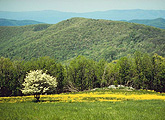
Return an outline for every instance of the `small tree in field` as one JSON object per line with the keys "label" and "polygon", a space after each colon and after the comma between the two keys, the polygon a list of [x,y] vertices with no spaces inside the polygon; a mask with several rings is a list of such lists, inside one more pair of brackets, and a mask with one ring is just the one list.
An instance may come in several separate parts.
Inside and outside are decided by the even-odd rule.
{"label": "small tree in field", "polygon": [[34,96],[37,100],[38,101],[39,101],[40,95],[40,94],[45,93],[48,91],[50,91],[56,87],[57,87],[57,85],[56,78],[49,75],[45,73],[41,70],[37,70],[35,71],[30,71],[27,75],[23,84],[21,84],[25,87],[21,90],[23,92],[21,93],[28,94],[33,94]]}

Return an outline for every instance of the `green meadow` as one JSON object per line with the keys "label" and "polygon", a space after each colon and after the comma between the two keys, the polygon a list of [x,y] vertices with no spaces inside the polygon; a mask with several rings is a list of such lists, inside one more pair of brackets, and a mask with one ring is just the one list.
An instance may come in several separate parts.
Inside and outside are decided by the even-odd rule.
{"label": "green meadow", "polygon": [[[122,90],[104,90],[88,92],[68,93],[56,95],[45,95],[41,96],[41,101],[39,102],[35,102],[35,99],[31,96],[24,96],[22,97],[26,100],[22,101],[21,101],[20,97],[1,97],[0,110],[0,120],[164,120],[165,118],[164,114],[165,112],[165,104],[164,93],[159,93],[152,91],[136,91],[138,90],[130,91],[124,90],[120,89]],[[111,99],[106,96],[107,94],[119,96],[126,95],[127,99],[123,99],[123,98],[119,101],[104,101],[100,100],[90,101],[96,97],[105,94],[105,99],[110,100],[108,99]],[[68,101],[55,101],[56,97],[60,95],[61,99],[66,98],[66,96],[70,96],[67,98],[74,99],[77,95],[81,96],[80,95],[84,96],[84,99],[88,95],[92,96],[91,97],[82,102],[76,101],[75,102],[67,100]],[[138,100],[134,99],[128,99],[131,95],[137,97],[140,95],[144,96],[145,95],[149,97],[150,96],[155,96],[163,98],[159,100],[160,99],[154,100],[157,98],[147,98],[151,100],[140,100],[140,96]],[[17,99],[15,98],[19,99],[15,103],[9,102],[11,101]],[[27,97],[26,99],[23,97]],[[73,96],[75,97],[70,97]],[[115,98],[118,99],[120,98]]]}
{"label": "green meadow", "polygon": [[96,102],[68,103],[35,103],[31,102],[19,103],[1,103],[0,106],[0,112],[1,116],[0,119],[3,120],[161,120],[165,119],[164,113],[165,111],[165,102],[160,100],[147,100],[143,101],[134,101],[114,102]]}

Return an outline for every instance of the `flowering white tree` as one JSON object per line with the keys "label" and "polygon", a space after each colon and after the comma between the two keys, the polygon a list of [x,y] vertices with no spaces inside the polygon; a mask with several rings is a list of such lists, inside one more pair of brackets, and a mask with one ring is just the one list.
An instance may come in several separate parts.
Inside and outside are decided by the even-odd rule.
{"label": "flowering white tree", "polygon": [[33,94],[34,96],[37,100],[38,101],[39,101],[40,95],[40,94],[45,93],[48,91],[49,91],[55,88],[56,86],[57,88],[57,85],[56,78],[45,73],[41,70],[37,70],[35,71],[30,71],[27,75],[23,84],[21,84],[25,87],[22,89],[21,90],[23,94]]}

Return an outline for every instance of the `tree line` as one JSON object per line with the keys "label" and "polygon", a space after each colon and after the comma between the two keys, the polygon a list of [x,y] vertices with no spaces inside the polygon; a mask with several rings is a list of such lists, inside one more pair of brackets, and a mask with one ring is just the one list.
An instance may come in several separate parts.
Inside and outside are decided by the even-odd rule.
{"label": "tree line", "polygon": [[28,61],[21,60],[12,60],[8,58],[0,57],[0,96],[10,96],[23,95],[21,91],[24,80],[28,72],[34,70],[40,70],[47,71],[47,74],[56,77],[57,84],[57,88],[47,94],[58,93],[73,91],[80,91],[103,87],[107,87],[110,85],[122,85],[134,87],[136,89],[149,89],[162,92],[165,92],[165,58],[156,54],[152,55],[140,52],[136,52],[132,55],[128,55],[117,60],[115,60],[109,63],[105,60],[95,61],[91,59],[87,58],[83,56],[79,56],[73,59],[67,64],[63,64],[58,62],[54,59],[49,57],[34,58]]}

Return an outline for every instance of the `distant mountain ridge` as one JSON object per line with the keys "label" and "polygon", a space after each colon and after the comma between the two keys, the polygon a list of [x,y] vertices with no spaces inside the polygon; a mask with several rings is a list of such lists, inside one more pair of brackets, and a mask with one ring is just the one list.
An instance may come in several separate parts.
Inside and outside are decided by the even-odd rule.
{"label": "distant mountain ridge", "polygon": [[116,10],[102,11],[85,13],[81,13],[63,12],[50,10],[40,11],[21,12],[14,12],[0,11],[0,18],[10,19],[21,20],[26,20],[24,19],[31,20],[39,21],[41,22],[48,23],[52,24],[60,22],[63,20],[64,20],[75,17],[80,17],[96,19],[116,20],[125,20],[140,19],[152,19],[161,18],[165,18],[165,10],[142,10],[138,9],[136,10]]}
{"label": "distant mountain ridge", "polygon": [[32,20],[16,20],[8,19],[0,18],[0,26],[22,26],[27,25],[38,24],[42,24],[42,22],[40,22]]}
{"label": "distant mountain ridge", "polygon": [[141,20],[137,20],[139,19],[135,20],[131,20],[127,22],[135,23],[144,24],[149,26],[153,26],[158,28],[165,29],[165,19],[161,18],[156,18],[158,19],[154,19],[150,20],[149,19]]}
{"label": "distant mountain ridge", "polygon": [[23,59],[28,60],[34,57],[34,58],[44,56],[49,56],[55,58],[60,61],[68,60],[78,56],[78,55],[82,55],[90,58],[96,60],[104,59],[108,61],[111,61],[127,55],[132,54],[137,50],[144,52],[151,53],[156,53],[162,56],[165,56],[165,30],[139,24],[118,21],[102,20],[95,19],[77,18],[71,18],[73,19],[68,19],[57,24],[42,24],[23,26],[17,26],[12,27],[0,26],[0,56],[8,57],[13,59],[14,58],[20,57]]}
{"label": "distant mountain ridge", "polygon": [[[127,21],[125,20],[119,20],[122,21],[126,22],[135,23],[142,24],[155,27],[163,29],[165,29],[165,19],[161,18],[156,18],[158,19],[151,19],[139,20],[141,19]],[[0,26],[20,26],[29,25],[38,24],[42,24],[44,23],[36,21],[30,20],[16,20],[6,19],[0,18]]]}

